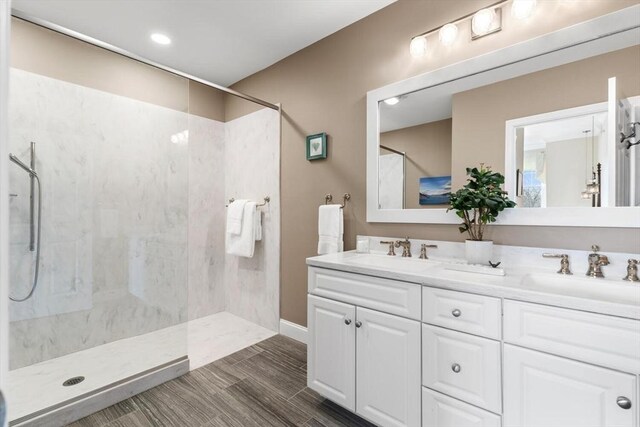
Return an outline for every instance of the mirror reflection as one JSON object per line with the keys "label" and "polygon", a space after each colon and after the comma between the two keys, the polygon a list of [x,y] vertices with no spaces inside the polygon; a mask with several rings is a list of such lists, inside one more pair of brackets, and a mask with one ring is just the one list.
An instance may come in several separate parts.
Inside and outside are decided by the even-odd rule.
{"label": "mirror reflection", "polygon": [[465,168],[485,163],[506,176],[505,190],[520,208],[640,206],[640,151],[635,134],[640,128],[640,47],[636,45],[588,58],[509,78],[470,76],[381,101],[379,105],[379,209],[447,208],[449,194],[465,184]]}

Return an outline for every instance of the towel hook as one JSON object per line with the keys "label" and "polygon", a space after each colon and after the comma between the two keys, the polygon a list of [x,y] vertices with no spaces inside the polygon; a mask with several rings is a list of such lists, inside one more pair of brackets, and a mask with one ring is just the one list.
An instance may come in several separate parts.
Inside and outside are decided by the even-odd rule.
{"label": "towel hook", "polygon": [[[350,200],[351,196],[349,193],[345,193],[343,196],[343,202],[340,206],[342,209],[345,208],[346,204],[346,202]],[[325,195],[325,205],[329,204],[333,201],[333,197],[331,193]]]}

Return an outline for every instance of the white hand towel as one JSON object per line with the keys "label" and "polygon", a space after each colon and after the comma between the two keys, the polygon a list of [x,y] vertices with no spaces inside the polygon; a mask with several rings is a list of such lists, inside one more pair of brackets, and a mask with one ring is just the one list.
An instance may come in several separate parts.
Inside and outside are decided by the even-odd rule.
{"label": "white hand towel", "polygon": [[318,247],[318,254],[325,254],[339,252],[343,251],[343,233],[344,226],[343,211],[339,205],[336,204],[332,205],[323,205],[319,207],[318,234],[319,234]]}
{"label": "white hand towel", "polygon": [[256,203],[250,201],[245,204],[243,211],[242,225],[240,234],[236,235],[229,233],[226,234],[226,249],[228,254],[240,256],[249,258],[253,257],[255,245],[255,225]]}
{"label": "white hand towel", "polygon": [[254,216],[255,220],[255,225],[254,229],[255,233],[255,241],[261,241],[262,239],[262,221],[261,223],[262,217],[261,212],[258,208]]}
{"label": "white hand towel", "polygon": [[245,206],[249,200],[235,200],[228,205],[227,212],[227,217],[226,232],[233,235],[240,235],[242,230],[242,224]]}

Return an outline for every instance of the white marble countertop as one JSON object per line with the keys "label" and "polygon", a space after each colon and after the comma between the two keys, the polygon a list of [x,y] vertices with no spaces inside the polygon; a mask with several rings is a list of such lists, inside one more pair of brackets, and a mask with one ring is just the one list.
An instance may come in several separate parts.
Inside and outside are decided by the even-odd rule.
{"label": "white marble countertop", "polygon": [[[559,288],[557,292],[550,286],[541,287],[523,284],[523,278],[534,270],[520,266],[512,268],[505,266],[506,276],[497,276],[449,270],[445,269],[446,259],[432,258],[430,267],[428,261],[415,258],[398,260],[400,267],[405,263],[424,263],[425,269],[401,269],[353,263],[361,254],[350,251],[307,258],[307,265],[317,267],[392,279],[459,291],[567,308],[640,320],[640,283],[626,283],[620,280],[604,279],[590,279],[603,286],[612,285],[617,287],[624,286],[632,286],[632,298],[622,297],[614,292],[610,295],[586,295],[578,289]],[[555,270],[535,269],[536,273],[555,275]],[[384,253],[373,252],[370,254],[384,256]]]}

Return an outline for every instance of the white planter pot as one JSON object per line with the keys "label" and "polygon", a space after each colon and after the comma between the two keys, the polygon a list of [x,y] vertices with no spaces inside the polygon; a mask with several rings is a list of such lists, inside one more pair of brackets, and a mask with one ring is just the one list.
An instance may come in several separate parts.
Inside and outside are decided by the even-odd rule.
{"label": "white planter pot", "polygon": [[488,265],[489,261],[492,260],[493,254],[493,241],[482,241],[466,240],[465,245],[465,255],[466,259],[469,264],[477,264]]}

